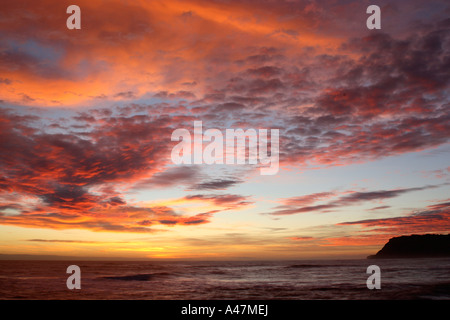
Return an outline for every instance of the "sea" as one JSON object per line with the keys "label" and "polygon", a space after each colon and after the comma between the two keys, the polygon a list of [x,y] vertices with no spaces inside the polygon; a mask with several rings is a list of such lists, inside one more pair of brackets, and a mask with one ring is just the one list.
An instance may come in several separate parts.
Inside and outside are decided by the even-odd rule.
{"label": "sea", "polygon": [[[450,258],[426,259],[336,260],[260,261],[183,261],[12,261],[0,261],[0,300],[97,300],[101,299],[114,300],[357,300],[412,300],[419,299],[450,300]],[[66,272],[69,265],[77,265],[80,269],[80,289],[68,289],[66,282],[71,275]],[[372,275],[366,272],[369,265],[377,265],[380,269],[380,289],[368,289],[367,279]]]}

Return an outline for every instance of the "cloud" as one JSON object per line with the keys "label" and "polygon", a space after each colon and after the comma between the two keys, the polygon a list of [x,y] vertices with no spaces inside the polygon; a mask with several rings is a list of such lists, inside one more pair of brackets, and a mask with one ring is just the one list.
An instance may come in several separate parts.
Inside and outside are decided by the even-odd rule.
{"label": "cloud", "polygon": [[436,188],[438,186],[425,186],[423,187],[409,188],[388,190],[384,190],[364,192],[354,192],[344,196],[340,197],[336,202],[337,204],[342,205],[351,205],[356,204],[362,202],[378,200],[383,200],[397,197],[403,194],[416,191],[420,191],[428,189]]}
{"label": "cloud", "polygon": [[248,197],[239,195],[231,194],[212,194],[208,195],[200,194],[193,195],[189,195],[185,196],[185,200],[198,200],[211,202],[217,206],[226,207],[227,209],[231,209],[248,206],[253,203]]}
{"label": "cloud", "polygon": [[165,188],[170,187],[177,186],[181,184],[192,184],[200,178],[201,174],[198,166],[183,166],[170,168],[164,171],[155,173],[153,176],[147,179],[139,181],[134,187],[135,189],[154,188]]}
{"label": "cloud", "polygon": [[[406,39],[397,39],[389,35],[381,33],[353,39],[342,45],[342,49],[361,54],[358,58],[345,58],[329,55],[313,58],[330,67],[329,74],[335,74],[327,80],[328,85],[321,88],[314,86],[320,93],[310,98],[310,107],[304,108],[291,118],[288,142],[288,151],[285,159],[289,162],[303,162],[305,158],[313,158],[315,162],[326,164],[343,164],[423,149],[445,143],[448,139],[449,114],[442,108],[446,100],[445,89],[449,84],[450,78],[444,71],[450,62],[444,52],[449,43],[448,27],[436,27],[417,35],[412,35]],[[314,141],[308,138],[314,135]],[[333,150],[331,158],[329,150]]]}
{"label": "cloud", "polygon": [[136,98],[135,94],[131,91],[128,91],[124,92],[120,92],[114,95],[114,97],[116,97],[124,99],[131,99]]}
{"label": "cloud", "polygon": [[[174,93],[169,93],[166,91],[161,91],[155,94],[154,97],[158,98],[167,99],[194,99],[196,98],[195,94],[189,91],[183,90],[181,90]],[[182,85],[186,85],[185,83]]]}
{"label": "cloud", "polygon": [[4,78],[0,78],[0,84],[10,85],[12,82],[10,79]]}
{"label": "cloud", "polygon": [[67,240],[49,239],[28,239],[25,241],[36,242],[55,243],[73,243],[90,244],[105,243],[100,241],[95,241],[77,240]]}
{"label": "cloud", "polygon": [[[224,190],[235,185],[243,182],[242,180],[231,177],[215,179],[210,179],[207,174],[201,171],[200,166],[192,165],[188,166],[184,166],[170,167],[163,171],[158,172],[149,178],[140,180],[133,187],[134,190],[157,188],[170,188],[180,186],[185,186],[189,190]],[[196,183],[200,180],[203,182]]]}
{"label": "cloud", "polygon": [[319,192],[321,193],[316,193],[302,196],[294,197],[279,200],[286,206],[302,206],[311,204],[315,202],[330,198],[336,196],[336,192]]}
{"label": "cloud", "polygon": [[[391,237],[402,235],[436,233],[447,233],[450,227],[450,202],[440,202],[421,209],[415,210],[404,216],[389,217],[341,222],[331,226],[318,226],[319,234],[313,237],[305,236],[293,236],[289,237],[290,240],[311,245],[323,247],[362,247],[375,246],[379,247],[385,244]],[[308,232],[313,231],[309,227]]]}
{"label": "cloud", "polygon": [[301,207],[295,207],[283,209],[280,209],[273,212],[270,212],[269,214],[278,216],[279,215],[288,215],[301,213],[312,212],[316,212],[335,208],[338,207],[334,204],[326,204],[322,205],[309,206]]}
{"label": "cloud", "polygon": [[368,230],[372,233],[383,233],[400,235],[417,233],[416,234],[432,232],[447,232],[450,228],[450,202],[444,202],[428,206],[424,211],[414,212],[409,215],[389,218],[371,219],[353,221],[338,223],[343,226],[349,225],[358,225]]}
{"label": "cloud", "polygon": [[235,179],[231,178],[232,179],[216,179],[207,181],[197,184],[193,186],[193,189],[198,190],[223,190],[233,186],[239,183],[242,183],[243,181],[239,179]]}
{"label": "cloud", "polygon": [[314,239],[314,237],[306,236],[296,236],[294,237],[293,237],[288,238],[295,241],[299,241],[312,240]]}
{"label": "cloud", "polygon": [[[403,194],[411,192],[424,190],[439,187],[434,185],[427,186],[411,188],[358,192],[350,191],[341,192],[345,194],[324,204],[311,205],[317,202],[327,199],[331,197],[335,197],[340,194],[336,192],[325,192],[296,197],[281,199],[282,205],[275,207],[275,211],[270,212],[271,215],[287,215],[310,212],[318,212],[348,206],[357,205],[365,202],[369,202],[379,200],[384,200],[397,197]],[[382,209],[387,208],[390,206],[381,206],[376,209]]]}
{"label": "cloud", "polygon": [[176,167],[163,170],[168,162],[168,147],[160,135],[169,136],[170,129],[169,124],[162,119],[154,119],[148,116],[116,116],[111,113],[98,111],[91,114],[80,114],[74,117],[77,122],[89,124],[91,129],[81,135],[57,126],[63,133],[52,133],[35,129],[35,125],[44,120],[37,116],[25,116],[6,110],[2,110],[0,137],[7,142],[1,145],[2,153],[0,174],[2,189],[0,205],[0,223],[27,227],[61,229],[80,228],[95,231],[149,233],[163,231],[162,227],[177,225],[194,226],[210,222],[211,217],[217,212],[245,207],[252,203],[247,197],[229,194],[215,195],[206,195],[200,194],[183,197],[181,200],[203,202],[209,204],[210,210],[190,215],[182,211],[176,212],[171,207],[155,205],[144,207],[130,203],[119,189],[130,188],[137,190],[150,187],[155,188],[171,187],[183,183],[201,190],[216,190],[223,189],[239,182],[238,180],[208,180],[197,184],[200,173],[197,167]]}
{"label": "cloud", "polygon": [[370,209],[367,210],[371,211],[379,210],[388,209],[392,207],[390,206],[376,206],[378,207],[374,207]]}
{"label": "cloud", "polygon": [[[1,125],[0,136],[2,140],[1,151],[0,183],[3,191],[0,195],[0,223],[23,226],[60,229],[71,228],[82,228],[98,231],[129,232],[156,232],[155,225],[165,225],[169,224],[196,225],[208,222],[213,213],[190,216],[184,216],[165,206],[141,207],[129,203],[118,189],[149,186],[157,187],[172,186],[183,181],[191,185],[195,183],[198,172],[195,167],[174,168],[166,171],[160,171],[168,162],[168,148],[164,136],[170,137],[170,123],[143,115],[115,116],[111,113],[98,111],[89,115],[82,113],[73,117],[76,122],[90,124],[90,130],[81,134],[70,131],[70,128],[56,127],[64,132],[53,133],[36,128],[45,120],[37,116],[24,115],[5,109],[0,109],[0,116]],[[215,202],[232,206],[233,199],[225,197]],[[205,198],[206,202],[212,202],[211,198]]]}

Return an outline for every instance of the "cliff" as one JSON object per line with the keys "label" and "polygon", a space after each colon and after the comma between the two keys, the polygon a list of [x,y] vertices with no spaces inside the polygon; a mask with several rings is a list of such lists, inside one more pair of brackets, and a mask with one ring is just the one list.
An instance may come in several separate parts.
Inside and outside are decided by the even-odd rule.
{"label": "cliff", "polygon": [[420,258],[443,257],[450,257],[450,234],[446,235],[427,234],[425,235],[415,235],[395,237],[390,239],[379,252],[374,255],[367,256],[368,259],[389,258]]}

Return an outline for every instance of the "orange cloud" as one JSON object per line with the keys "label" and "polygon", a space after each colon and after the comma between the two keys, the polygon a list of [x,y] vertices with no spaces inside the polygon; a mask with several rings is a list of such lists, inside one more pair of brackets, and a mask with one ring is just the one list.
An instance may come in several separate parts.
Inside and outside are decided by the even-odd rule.
{"label": "orange cloud", "polygon": [[[102,100],[114,101],[127,100],[131,97],[141,97],[162,91],[171,93],[187,92],[189,98],[196,96],[187,89],[186,82],[199,84],[193,89],[201,95],[217,80],[214,76],[221,72],[238,72],[239,66],[232,63],[252,54],[248,47],[273,47],[289,45],[294,50],[307,45],[319,48],[336,47],[342,40],[326,35],[318,36],[309,30],[309,18],[278,20],[279,14],[288,14],[290,8],[267,5],[267,8],[236,2],[224,4],[207,1],[173,1],[169,2],[149,1],[127,4],[121,1],[110,1],[103,6],[85,0],[77,1],[82,13],[82,30],[68,30],[65,23],[68,16],[65,12],[67,3],[48,0],[41,1],[38,6],[31,6],[25,1],[19,0],[4,6],[3,11],[16,18],[2,20],[4,52],[1,57],[1,75],[9,82],[2,98],[11,103],[28,105],[65,106],[88,104],[92,105]],[[211,75],[210,64],[215,64],[217,69]],[[301,32],[301,37],[290,35]],[[128,91],[133,95],[122,95]]]}

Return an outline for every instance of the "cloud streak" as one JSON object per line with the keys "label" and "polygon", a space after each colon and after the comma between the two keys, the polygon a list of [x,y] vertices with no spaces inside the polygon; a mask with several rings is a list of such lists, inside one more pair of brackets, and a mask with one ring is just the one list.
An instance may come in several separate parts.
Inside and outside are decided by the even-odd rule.
{"label": "cloud streak", "polygon": [[370,230],[372,232],[399,234],[405,234],[431,232],[447,232],[450,227],[450,202],[444,202],[428,206],[425,210],[414,212],[410,215],[390,218],[372,219],[344,222],[340,223],[340,225],[359,225]]}
{"label": "cloud streak", "polygon": [[[318,212],[337,209],[341,207],[345,207],[357,205],[367,202],[382,200],[384,200],[397,197],[407,193],[412,192],[436,188],[438,186],[432,185],[429,186],[419,187],[388,190],[368,191],[363,192],[349,191],[343,192],[347,194],[341,196],[324,204],[311,205],[316,202],[333,197],[337,196],[337,193],[333,192],[327,192],[312,194],[304,196],[282,199],[283,205],[277,207],[269,214],[278,216],[287,215],[310,212]],[[376,209],[383,209],[389,206],[380,206]]]}

